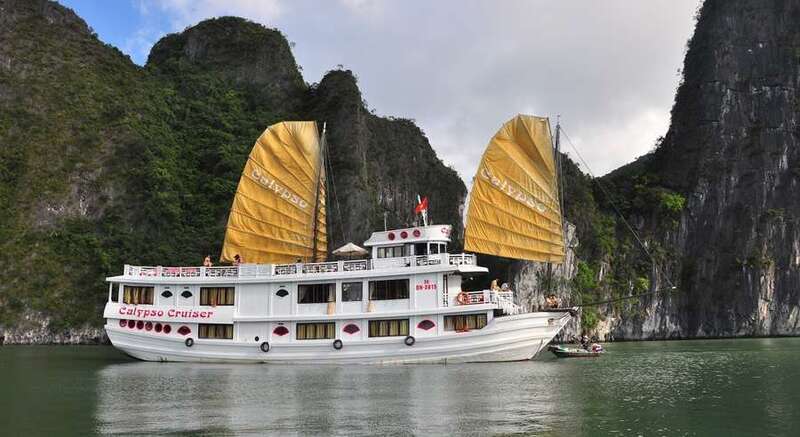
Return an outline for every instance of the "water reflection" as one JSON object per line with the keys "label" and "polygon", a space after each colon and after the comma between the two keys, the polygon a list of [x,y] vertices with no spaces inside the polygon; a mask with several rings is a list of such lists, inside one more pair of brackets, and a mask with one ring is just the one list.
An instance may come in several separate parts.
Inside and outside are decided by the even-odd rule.
{"label": "water reflection", "polygon": [[[169,433],[173,432],[304,433],[321,435],[446,433],[473,434],[527,432],[540,432],[556,428],[565,404],[559,401],[559,391],[554,388],[554,363],[542,363],[441,366],[340,367],[166,364],[137,362],[107,366],[98,372],[97,393],[98,397],[97,416],[100,433]],[[524,385],[525,390],[513,389]]]}
{"label": "water reflection", "polygon": [[534,362],[437,366],[337,366],[204,365],[131,362],[109,347],[0,347],[0,419],[2,435],[175,434],[282,434],[343,435],[374,434],[448,434],[625,435],[800,435],[800,338],[785,339],[632,343],[608,344],[609,354],[597,360],[557,360],[550,358]]}

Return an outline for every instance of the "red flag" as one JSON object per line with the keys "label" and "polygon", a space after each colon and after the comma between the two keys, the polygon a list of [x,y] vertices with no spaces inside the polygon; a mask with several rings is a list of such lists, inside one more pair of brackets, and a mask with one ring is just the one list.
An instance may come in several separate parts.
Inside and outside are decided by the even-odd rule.
{"label": "red flag", "polygon": [[428,198],[424,197],[421,201],[415,208],[415,213],[419,214],[420,213],[427,210],[428,208]]}

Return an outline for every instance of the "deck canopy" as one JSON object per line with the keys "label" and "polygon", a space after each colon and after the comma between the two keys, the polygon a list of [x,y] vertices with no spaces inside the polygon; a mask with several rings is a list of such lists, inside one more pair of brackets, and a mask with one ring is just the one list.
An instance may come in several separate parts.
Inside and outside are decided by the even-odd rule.
{"label": "deck canopy", "polygon": [[221,260],[232,262],[238,253],[244,263],[285,263],[324,260],[327,253],[327,242],[325,204],[325,176],[320,139],[315,121],[295,121],[278,123],[267,128],[257,140],[249,156],[240,179],[228,219]]}
{"label": "deck canopy", "polygon": [[551,138],[550,124],[547,118],[525,115],[518,115],[504,124],[488,144],[477,171],[470,194],[465,233],[465,250],[510,258],[546,262],[562,262],[564,255],[562,220],[557,187],[556,166]]}

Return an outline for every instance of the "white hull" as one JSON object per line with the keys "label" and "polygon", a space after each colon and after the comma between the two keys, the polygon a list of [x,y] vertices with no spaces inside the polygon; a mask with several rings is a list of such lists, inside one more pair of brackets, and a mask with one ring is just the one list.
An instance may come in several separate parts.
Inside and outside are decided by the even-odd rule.
{"label": "white hull", "polygon": [[571,317],[568,312],[536,312],[495,318],[483,329],[453,335],[417,338],[414,346],[405,346],[403,337],[396,337],[345,342],[341,350],[334,349],[331,340],[314,340],[298,343],[273,345],[268,352],[262,352],[256,342],[196,340],[193,346],[187,347],[181,338],[159,337],[118,327],[111,324],[106,326],[107,333],[114,346],[133,357],[147,361],[267,363],[300,364],[382,364],[449,363],[519,361],[533,358],[556,336]]}

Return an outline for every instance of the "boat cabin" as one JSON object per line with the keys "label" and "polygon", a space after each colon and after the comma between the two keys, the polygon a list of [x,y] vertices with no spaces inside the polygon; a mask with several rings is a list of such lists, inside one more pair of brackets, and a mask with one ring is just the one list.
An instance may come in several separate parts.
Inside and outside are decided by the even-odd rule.
{"label": "boat cabin", "polygon": [[109,278],[109,301],[105,317],[133,329],[179,337],[196,336],[200,339],[233,340],[277,344],[320,339],[364,340],[392,336],[409,336],[422,337],[482,328],[491,320],[498,298],[487,291],[461,293],[461,277],[487,273],[487,268],[477,266],[475,255],[446,253],[452,228],[446,224],[376,232],[363,244],[371,250],[372,258],[315,263],[271,264],[245,264],[238,266],[204,267],[150,267],[125,265],[124,275]]}

